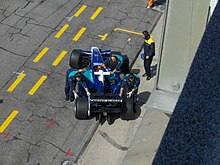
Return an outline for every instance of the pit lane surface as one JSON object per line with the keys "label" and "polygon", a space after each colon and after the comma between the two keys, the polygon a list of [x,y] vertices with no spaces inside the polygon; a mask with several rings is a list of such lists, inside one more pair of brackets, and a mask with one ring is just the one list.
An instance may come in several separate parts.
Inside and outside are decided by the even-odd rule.
{"label": "pit lane surface", "polygon": [[[115,0],[109,1],[93,0],[89,1],[63,0],[21,0],[17,1],[9,0],[1,0],[0,5],[0,96],[4,101],[0,106],[0,164],[7,165],[23,165],[28,164],[50,165],[59,165],[65,160],[74,160],[78,155],[88,136],[93,130],[96,123],[95,119],[86,121],[79,121],[75,119],[73,109],[73,103],[64,101],[64,93],[65,75],[66,71],[69,67],[68,62],[71,50],[75,48],[88,49],[92,46],[96,46],[104,50],[110,48],[128,55],[131,61],[142,44],[143,40],[139,33],[146,29],[152,30],[160,15],[160,12],[153,10],[146,11],[144,0]],[[128,38],[131,38],[131,42],[127,42]]]}

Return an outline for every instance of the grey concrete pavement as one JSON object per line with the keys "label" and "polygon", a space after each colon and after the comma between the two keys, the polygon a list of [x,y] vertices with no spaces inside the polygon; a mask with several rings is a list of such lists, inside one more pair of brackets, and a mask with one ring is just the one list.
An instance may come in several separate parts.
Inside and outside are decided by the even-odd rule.
{"label": "grey concrete pavement", "polygon": [[[163,113],[154,109],[148,107],[146,103],[141,109],[146,110],[144,114],[141,122],[137,129],[136,133],[126,154],[122,161],[121,165],[131,165],[135,164],[142,165],[148,165],[152,164],[152,162],[156,153],[157,149],[159,146],[160,142],[169,120],[169,117]],[[160,48],[159,47],[160,43],[161,32],[163,24],[163,14],[152,34],[153,37],[156,42],[156,48]],[[157,74],[156,73],[157,62],[159,50],[157,49],[157,52],[156,50],[157,55],[154,59],[152,65],[152,67],[153,75]],[[149,90],[148,86],[145,89]]]}
{"label": "grey concrete pavement", "polygon": [[[139,55],[133,67],[133,72],[140,71],[139,75],[141,79],[141,83],[139,88],[137,108],[137,112],[134,117],[134,120],[128,121],[124,121],[120,119],[115,120],[114,125],[109,125],[105,123],[99,126],[97,130],[90,143],[83,154],[80,157],[78,161],[78,165],[94,165],[92,164],[101,165],[103,164],[108,165],[135,165],[133,164],[142,165],[150,165],[153,159],[169,119],[166,115],[160,112],[152,110],[147,108],[145,104],[153,89],[154,85],[155,77],[153,77],[150,81],[146,81],[146,78],[140,76],[144,73],[143,68],[143,62]],[[163,22],[163,16],[157,24],[152,34],[156,43],[156,55],[153,61],[152,66],[152,75],[155,76],[156,72],[157,63],[160,41],[161,33]],[[147,12],[146,17],[149,16]]]}
{"label": "grey concrete pavement", "polygon": [[[67,160],[75,160],[96,124],[96,120],[80,121],[75,119],[73,111],[73,103],[65,102],[64,97],[65,71],[69,68],[68,63],[70,52],[74,48],[90,49],[91,46],[96,46],[102,49],[110,49],[117,50],[127,54],[132,59],[142,43],[142,38],[137,35],[133,35],[119,31],[114,31],[115,27],[140,32],[144,29],[151,29],[155,24],[160,12],[152,10],[147,11],[150,16],[146,17],[145,1],[133,0],[92,1],[68,0],[21,0],[17,1],[9,0],[1,0],[0,5],[0,97],[5,100],[0,106],[0,127],[14,109],[20,112],[0,136],[0,164],[9,165],[30,165],[34,164],[45,165],[58,165]],[[23,72],[27,75],[14,90],[11,94],[7,90],[16,79],[17,75],[13,72]],[[27,94],[39,79],[44,74],[47,78],[33,96]],[[69,52],[56,67],[52,66],[53,62],[64,49]],[[69,28],[62,35],[59,39],[54,37],[64,24],[70,24]],[[33,60],[46,46],[50,50],[35,64]],[[82,27],[88,28],[78,41],[73,41],[72,39]],[[69,22],[67,17],[73,16],[83,5],[87,5],[86,10],[78,17],[73,17]],[[104,8],[95,20],[89,20],[91,16],[99,6]],[[98,35],[103,35],[106,33],[110,35],[103,42]],[[127,42],[127,38],[132,38],[132,43]]]}

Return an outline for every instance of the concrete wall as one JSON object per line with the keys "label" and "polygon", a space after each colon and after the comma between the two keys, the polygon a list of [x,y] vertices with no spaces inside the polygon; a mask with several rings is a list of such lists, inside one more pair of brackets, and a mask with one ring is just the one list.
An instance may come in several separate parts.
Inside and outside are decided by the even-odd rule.
{"label": "concrete wall", "polygon": [[167,5],[165,14],[164,25],[161,40],[160,50],[158,64],[156,82],[154,91],[152,93],[150,98],[147,103],[147,106],[152,107],[158,110],[161,110],[168,113],[172,113],[173,110],[184,85],[190,67],[204,32],[210,16],[210,11],[214,9],[215,5],[215,2],[210,2],[210,0],[166,0]]}

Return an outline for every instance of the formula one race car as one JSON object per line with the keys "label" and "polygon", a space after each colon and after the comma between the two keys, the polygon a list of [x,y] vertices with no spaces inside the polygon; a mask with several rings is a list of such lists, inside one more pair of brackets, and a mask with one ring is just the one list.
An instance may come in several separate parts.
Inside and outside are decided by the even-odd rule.
{"label": "formula one race car", "polygon": [[[87,51],[79,49],[74,49],[71,54],[69,64],[71,68],[79,69],[88,68],[93,65],[92,62],[92,52],[93,48],[92,47],[91,51]],[[125,75],[129,73],[129,60],[127,56],[128,55],[121,55],[121,53],[119,52],[108,50],[101,51],[100,48],[98,52],[101,57],[99,60],[97,57],[97,62],[103,63],[107,58],[114,54],[114,56],[115,54],[122,63],[121,70],[121,72]],[[97,54],[94,55],[97,56]]]}
{"label": "formula one race car", "polygon": [[[133,110],[134,106],[133,103],[133,99],[127,98],[122,98],[119,96],[120,88],[120,77],[119,73],[110,74],[110,70],[103,65],[103,60],[111,56],[113,52],[110,50],[106,50],[102,51],[95,47],[91,47],[91,51],[87,51],[79,49],[74,49],[71,54],[69,64],[71,68],[81,69],[85,68],[83,74],[90,82],[88,86],[89,90],[92,94],[88,97],[80,97],[76,98],[75,102],[76,106],[75,113],[75,117],[78,119],[87,119],[93,114],[98,114],[100,121],[105,116],[109,124],[111,120],[113,114],[120,114],[122,119],[129,120],[133,118]],[[116,53],[124,59],[122,65],[122,72],[125,72],[127,68],[129,71],[129,61],[127,55],[122,55],[118,52]]]}

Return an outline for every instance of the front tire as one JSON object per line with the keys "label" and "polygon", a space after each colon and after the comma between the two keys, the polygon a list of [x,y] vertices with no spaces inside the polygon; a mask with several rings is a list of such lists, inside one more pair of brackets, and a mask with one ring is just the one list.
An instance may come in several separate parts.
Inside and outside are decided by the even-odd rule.
{"label": "front tire", "polygon": [[79,69],[80,67],[80,62],[82,57],[81,56],[81,51],[76,49],[74,49],[71,54],[70,56],[69,65],[72,69],[73,68]]}

